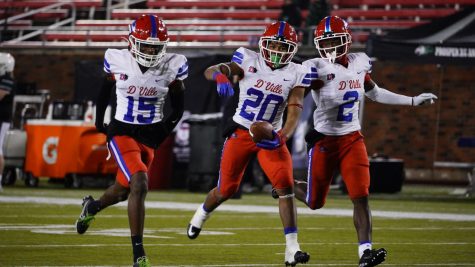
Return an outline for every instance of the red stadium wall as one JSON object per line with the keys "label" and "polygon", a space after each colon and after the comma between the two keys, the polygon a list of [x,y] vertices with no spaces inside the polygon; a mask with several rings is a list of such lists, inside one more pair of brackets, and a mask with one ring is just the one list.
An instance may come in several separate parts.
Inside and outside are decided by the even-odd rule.
{"label": "red stadium wall", "polygon": [[[401,94],[414,95],[424,92],[431,92],[440,97],[436,105],[424,107],[404,107],[379,104],[367,99],[364,113],[363,132],[365,136],[369,155],[380,153],[396,158],[401,158],[405,160],[406,170],[425,170],[427,171],[409,174],[417,179],[435,179],[432,169],[434,161],[475,162],[475,148],[461,148],[457,146],[458,138],[464,136],[475,136],[475,116],[473,110],[475,103],[475,66],[454,66],[438,67],[434,65],[412,65],[394,62],[375,62],[372,76],[379,86]],[[85,53],[81,55],[59,51],[55,54],[14,54],[16,61],[15,77],[18,82],[35,82],[38,89],[49,89],[53,99],[72,99],[74,92],[74,63],[78,60],[95,60],[102,61],[103,51]],[[466,180],[460,174],[458,180]],[[445,179],[443,174],[436,179]]]}

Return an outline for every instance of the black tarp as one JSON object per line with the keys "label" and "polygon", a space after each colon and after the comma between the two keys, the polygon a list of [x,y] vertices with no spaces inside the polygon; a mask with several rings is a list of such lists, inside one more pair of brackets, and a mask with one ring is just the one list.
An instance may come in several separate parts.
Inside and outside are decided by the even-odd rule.
{"label": "black tarp", "polygon": [[367,54],[380,60],[389,60],[408,61],[416,63],[455,64],[475,64],[475,6],[468,6],[453,15],[438,19],[426,24],[415,27],[409,29],[394,31],[384,36],[371,35],[367,44]]}

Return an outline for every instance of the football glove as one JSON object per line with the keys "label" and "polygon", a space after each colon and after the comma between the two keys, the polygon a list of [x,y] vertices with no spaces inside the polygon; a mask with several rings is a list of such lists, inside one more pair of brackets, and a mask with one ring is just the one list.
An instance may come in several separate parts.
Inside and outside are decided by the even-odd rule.
{"label": "football glove", "polygon": [[434,103],[434,99],[438,99],[436,98],[438,97],[431,93],[423,93],[419,95],[412,98],[412,105],[415,106],[432,104]]}
{"label": "football glove", "polygon": [[234,93],[234,91],[230,81],[229,80],[223,73],[217,71],[213,73],[213,81],[214,79],[217,83],[217,91],[220,97],[221,96],[232,96]]}
{"label": "football glove", "polygon": [[272,140],[264,139],[257,143],[255,144],[260,148],[261,148],[269,150],[273,150],[278,148],[284,144],[285,142],[286,141],[284,137],[280,136],[281,135],[274,130],[273,131],[273,138]]}

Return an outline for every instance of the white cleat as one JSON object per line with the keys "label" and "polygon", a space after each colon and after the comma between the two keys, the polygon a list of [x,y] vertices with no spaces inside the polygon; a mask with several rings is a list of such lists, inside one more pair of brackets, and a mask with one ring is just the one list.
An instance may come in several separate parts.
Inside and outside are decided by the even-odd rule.
{"label": "white cleat", "polygon": [[192,239],[196,239],[199,235],[201,231],[203,225],[205,221],[209,218],[210,214],[208,212],[204,211],[203,206],[200,206],[196,211],[188,226],[187,230],[187,234],[188,238]]}

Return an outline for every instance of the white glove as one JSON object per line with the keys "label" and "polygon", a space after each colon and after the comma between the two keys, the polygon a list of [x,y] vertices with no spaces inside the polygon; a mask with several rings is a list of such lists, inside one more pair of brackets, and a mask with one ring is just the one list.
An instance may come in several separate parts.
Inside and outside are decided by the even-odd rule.
{"label": "white glove", "polygon": [[436,98],[438,97],[431,93],[423,93],[419,95],[412,98],[412,105],[415,106],[432,104],[434,103],[434,99],[438,99]]}

